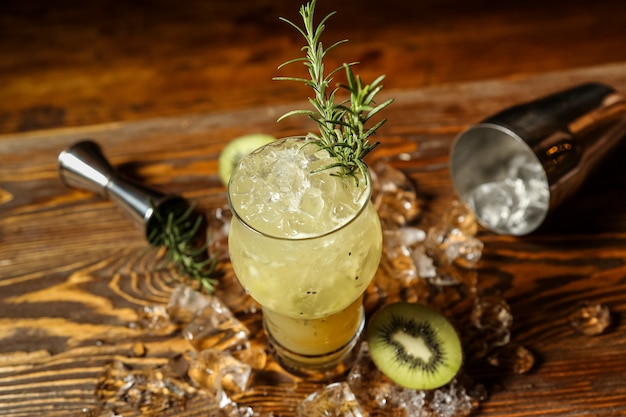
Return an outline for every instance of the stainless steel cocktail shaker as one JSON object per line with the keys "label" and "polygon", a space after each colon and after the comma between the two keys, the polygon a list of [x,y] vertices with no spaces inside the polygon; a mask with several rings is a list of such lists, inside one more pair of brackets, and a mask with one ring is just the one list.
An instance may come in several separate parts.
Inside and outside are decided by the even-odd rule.
{"label": "stainless steel cocktail shaker", "polygon": [[524,235],[535,231],[556,208],[578,191],[583,182],[604,157],[612,153],[621,139],[626,135],[626,100],[611,87],[600,83],[586,83],[533,101],[508,108],[471,127],[456,138],[451,150],[451,173],[454,186],[460,198],[472,208],[479,222],[486,228],[498,233],[510,235]]}

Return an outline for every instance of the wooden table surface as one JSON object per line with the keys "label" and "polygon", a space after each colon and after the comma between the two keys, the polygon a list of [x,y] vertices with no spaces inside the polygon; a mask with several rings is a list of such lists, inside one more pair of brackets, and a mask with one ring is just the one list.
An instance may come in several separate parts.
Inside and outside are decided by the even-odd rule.
{"label": "wooden table surface", "polygon": [[[142,233],[111,203],[89,193],[65,187],[59,182],[56,159],[60,151],[84,137],[98,141],[113,164],[161,191],[181,193],[208,213],[225,205],[225,190],[216,174],[219,153],[230,139],[249,132],[265,132],[278,137],[303,133],[313,127],[304,119],[274,123],[283,112],[303,104],[307,92],[294,84],[271,82],[279,63],[298,54],[300,41],[276,16],[296,17],[297,4],[289,1],[189,2],[121,3],[101,0],[84,5],[23,2],[2,5],[0,16],[0,416],[87,416],[98,404],[94,389],[107,364],[121,357],[139,365],[157,366],[190,347],[178,331],[153,335],[135,326],[141,307],[166,304],[172,289],[151,267]],[[389,121],[378,136],[382,143],[370,159],[389,158],[413,180],[424,202],[422,224],[433,220],[455,199],[447,168],[449,144],[460,131],[501,108],[585,81],[602,81],[626,92],[626,3],[622,1],[532,1],[516,7],[505,2],[409,1],[391,0],[383,3],[347,1],[338,5],[322,2],[320,11],[339,10],[328,26],[328,43],[343,37],[351,40],[332,61],[356,60],[366,81],[384,72],[387,76],[385,96],[397,99],[387,113]],[[510,304],[514,318],[512,339],[535,353],[536,365],[527,375],[495,374],[487,369],[471,368],[472,376],[487,385],[489,397],[474,414],[484,416],[626,416],[626,164],[624,143],[550,226],[528,237],[512,238],[479,231],[486,248],[478,267],[479,288],[499,292]],[[295,416],[295,406],[318,385],[302,381],[261,379],[239,402],[278,416]],[[568,325],[568,315],[581,300],[608,305],[613,321],[606,333],[592,337],[578,334]],[[169,410],[159,415],[212,415],[202,399],[194,398],[183,409]],[[258,314],[244,313],[238,298],[230,301],[258,340],[262,340]],[[124,417],[140,413],[130,407],[117,409]],[[393,158],[400,153],[411,155],[409,160]]]}

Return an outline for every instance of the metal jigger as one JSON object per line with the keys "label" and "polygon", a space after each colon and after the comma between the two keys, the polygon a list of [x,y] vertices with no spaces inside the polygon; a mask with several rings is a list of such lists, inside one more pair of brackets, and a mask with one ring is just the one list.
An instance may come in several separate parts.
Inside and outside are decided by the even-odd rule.
{"label": "metal jigger", "polygon": [[184,211],[189,206],[186,200],[176,195],[168,195],[124,178],[119,174],[115,170],[104,156],[98,144],[88,139],[75,144],[61,152],[58,158],[60,178],[67,186],[93,192],[112,201],[126,213],[136,223],[145,230],[145,236],[149,239],[154,226],[153,217],[156,212],[164,213]]}
{"label": "metal jigger", "polygon": [[508,108],[471,127],[457,137],[452,147],[451,160],[452,179],[457,193],[473,210],[479,222],[486,228],[498,233],[512,235],[524,235],[532,232],[542,225],[548,214],[577,192],[584,181],[605,157],[613,153],[621,139],[626,135],[626,100],[611,87],[600,83],[586,83],[533,101]]}

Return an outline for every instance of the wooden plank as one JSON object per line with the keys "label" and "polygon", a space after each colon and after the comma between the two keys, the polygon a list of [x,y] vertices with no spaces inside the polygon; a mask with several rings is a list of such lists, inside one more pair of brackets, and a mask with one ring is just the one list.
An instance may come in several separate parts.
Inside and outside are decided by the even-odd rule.
{"label": "wooden plank", "polygon": [[[105,367],[117,358],[142,366],[158,366],[190,348],[178,328],[152,334],[136,326],[141,307],[165,304],[172,289],[166,282],[168,274],[154,272],[154,253],[147,252],[143,235],[113,204],[90,194],[64,187],[57,178],[56,157],[63,148],[85,136],[99,141],[115,166],[152,186],[197,200],[202,211],[225,206],[225,190],[217,176],[217,156],[228,140],[242,133],[261,131],[281,136],[300,133],[312,127],[306,120],[295,119],[277,126],[276,117],[291,106],[265,106],[246,110],[5,135],[0,140],[0,368],[0,415],[15,416],[84,414],[80,410],[98,407],[94,389]],[[626,252],[626,175],[622,145],[618,154],[598,174],[552,228],[525,238],[502,237],[481,231],[486,250],[478,269],[481,291],[500,291],[511,305],[514,317],[513,340],[528,347],[537,356],[537,367],[527,375],[502,374],[480,363],[467,364],[472,377],[488,385],[490,397],[478,411],[485,416],[623,415],[626,411],[624,315],[626,308]],[[397,99],[389,111],[389,123],[381,134],[382,145],[372,156],[371,162],[384,158],[410,175],[418,188],[424,211],[420,226],[432,224],[454,198],[447,169],[448,148],[454,136],[464,128],[503,107],[587,80],[604,81],[626,92],[626,63],[520,78],[444,85],[385,93]],[[270,360],[269,369],[255,373],[254,387],[237,401],[278,416],[294,416],[297,403],[320,385],[283,375],[278,379]],[[607,303],[616,319],[609,332],[599,337],[580,336],[568,325],[567,316],[580,300]],[[248,313],[230,272],[218,292],[252,330],[254,343],[264,343],[258,313]],[[175,407],[161,415],[204,415],[211,406],[207,399],[196,398],[188,402],[184,410]],[[126,416],[141,414],[122,404],[118,410]]]}

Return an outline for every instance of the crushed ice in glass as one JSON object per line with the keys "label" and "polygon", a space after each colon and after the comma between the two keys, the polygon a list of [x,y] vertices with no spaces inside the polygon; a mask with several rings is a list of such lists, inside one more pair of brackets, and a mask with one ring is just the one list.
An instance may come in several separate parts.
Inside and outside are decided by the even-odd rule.
{"label": "crushed ice in glass", "polygon": [[578,332],[584,335],[591,336],[602,334],[611,323],[611,316],[609,307],[603,304],[595,303],[586,301],[579,303],[575,310],[569,315],[569,321],[572,327]]}
{"label": "crushed ice in glass", "polygon": [[[343,225],[361,207],[368,197],[365,193],[367,187],[344,187],[338,176],[328,175],[326,168],[330,160],[327,151],[321,150],[316,146],[305,146],[303,140],[292,138],[265,146],[262,153],[252,153],[249,158],[244,158],[238,166],[238,175],[232,177],[229,186],[229,195],[241,218],[261,232],[276,236],[291,236],[304,237],[317,234],[318,224],[323,223],[333,227]],[[271,192],[277,189],[281,192]]]}

